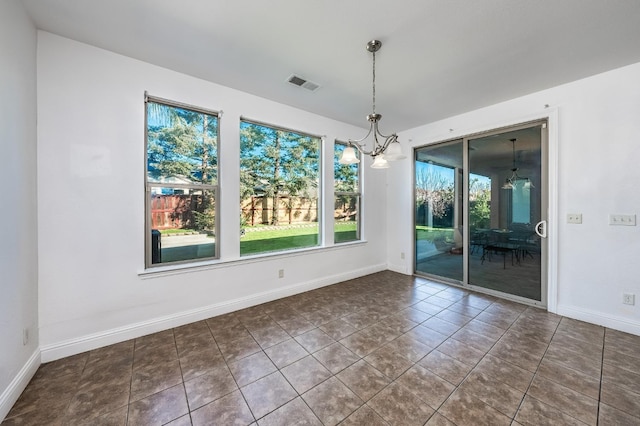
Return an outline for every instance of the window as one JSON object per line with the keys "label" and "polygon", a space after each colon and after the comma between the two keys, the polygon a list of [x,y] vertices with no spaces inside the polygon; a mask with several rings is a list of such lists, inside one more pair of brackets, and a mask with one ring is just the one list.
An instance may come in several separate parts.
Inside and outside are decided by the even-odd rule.
{"label": "window", "polygon": [[511,221],[512,223],[527,224],[531,224],[531,185],[529,179],[516,179],[513,184],[511,204],[512,202]]}
{"label": "window", "polygon": [[[361,202],[360,179],[360,170],[359,163],[348,165],[342,165],[338,161],[347,144],[336,141],[334,147],[334,186],[335,190],[334,223],[334,242],[337,243],[360,240],[360,218]],[[355,153],[359,158],[359,151]]]}
{"label": "window", "polygon": [[478,229],[489,229],[491,226],[491,189],[492,185],[490,177],[472,173],[470,171],[469,176],[469,227],[472,232]]}
{"label": "window", "polygon": [[318,137],[242,119],[240,123],[240,149],[241,235],[240,252],[241,256],[280,251],[316,246],[320,244],[319,222],[320,156],[321,139]]}
{"label": "window", "polygon": [[146,266],[150,267],[164,264],[191,262],[195,260],[213,259],[218,257],[218,248],[216,243],[219,227],[217,220],[218,176],[218,137],[219,119],[217,113],[157,98],[146,96],[145,106],[146,114]]}

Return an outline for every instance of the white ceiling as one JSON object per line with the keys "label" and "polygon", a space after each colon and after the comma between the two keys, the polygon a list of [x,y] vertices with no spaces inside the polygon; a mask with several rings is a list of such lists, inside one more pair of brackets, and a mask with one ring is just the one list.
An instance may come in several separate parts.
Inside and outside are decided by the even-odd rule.
{"label": "white ceiling", "polygon": [[[640,61],[640,0],[367,0],[179,0],[22,0],[38,28],[148,62],[362,127],[368,125],[364,117],[371,112],[371,54],[365,50],[366,41],[376,38],[384,43],[377,57],[377,112],[382,113],[381,130],[385,133],[399,131]],[[293,72],[322,86],[318,91],[311,92],[285,82]]]}

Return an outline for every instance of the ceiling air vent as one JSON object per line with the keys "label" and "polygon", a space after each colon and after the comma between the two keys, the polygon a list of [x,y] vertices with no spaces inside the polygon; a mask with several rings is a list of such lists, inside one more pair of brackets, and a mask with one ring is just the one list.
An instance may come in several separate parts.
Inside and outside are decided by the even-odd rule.
{"label": "ceiling air vent", "polygon": [[299,76],[292,74],[287,80],[288,82],[292,84],[306,89],[313,92],[320,88],[320,85],[309,81]]}

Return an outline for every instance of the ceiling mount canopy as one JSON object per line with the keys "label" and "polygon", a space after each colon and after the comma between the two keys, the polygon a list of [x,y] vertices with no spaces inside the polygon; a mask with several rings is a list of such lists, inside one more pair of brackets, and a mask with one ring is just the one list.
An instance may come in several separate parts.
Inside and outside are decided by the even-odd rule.
{"label": "ceiling mount canopy", "polygon": [[506,179],[505,183],[502,187],[502,189],[513,190],[519,184],[518,181],[523,182],[523,188],[528,189],[535,188],[531,181],[528,177],[522,177],[517,174],[518,169],[516,165],[515,145],[516,139],[514,138],[509,140],[512,142],[513,161],[513,165],[511,170],[512,174],[509,178]]}
{"label": "ceiling mount canopy", "polygon": [[[406,158],[402,153],[401,147],[396,134],[386,135],[382,134],[378,128],[378,124],[382,116],[375,111],[376,92],[375,80],[376,76],[375,69],[375,53],[380,50],[382,44],[380,40],[372,40],[367,43],[366,50],[372,53],[373,58],[372,89],[372,113],[365,118],[370,122],[370,128],[368,133],[361,139],[354,140],[349,138],[348,142],[348,146],[345,148],[339,161],[340,164],[352,164],[361,162],[356,155],[355,150],[357,149],[361,154],[371,156],[374,160],[371,168],[389,168],[388,161],[400,160]],[[372,140],[373,144],[372,149],[367,149],[367,138],[373,134]]]}

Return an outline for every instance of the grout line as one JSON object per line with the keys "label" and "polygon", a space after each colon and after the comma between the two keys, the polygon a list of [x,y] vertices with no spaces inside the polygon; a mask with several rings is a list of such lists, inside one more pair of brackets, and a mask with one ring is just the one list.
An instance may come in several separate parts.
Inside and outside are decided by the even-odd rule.
{"label": "grout line", "polygon": [[132,390],[135,359],[136,338],[135,340],[134,338],[132,348],[132,353],[131,355],[132,359],[130,371],[129,384],[129,394],[127,406],[127,409],[125,425],[128,425],[129,421],[129,417],[131,401]]}
{"label": "grout line", "polygon": [[607,329],[605,326],[602,339],[602,355],[601,362],[600,381],[599,386],[598,401],[596,415],[597,415],[596,420],[596,426],[599,424],[600,418],[599,413],[600,415],[600,408],[602,397],[603,378],[604,372],[604,359],[606,340]]}
{"label": "grout line", "polygon": [[[553,337],[557,331],[558,327],[559,327],[560,321],[559,321],[555,328],[553,333],[547,344],[546,348],[536,367],[536,371],[532,375],[526,390],[514,415],[513,419],[514,421],[523,404],[526,397],[529,396],[532,398],[534,398],[529,395],[529,391],[534,380],[537,374],[539,368],[543,360],[547,353]],[[515,324],[522,314],[522,312],[518,317],[514,323]]]}
{"label": "grout line", "polygon": [[[506,332],[506,330],[491,346],[485,353],[479,361],[475,363],[462,379],[460,381],[456,386],[455,384],[453,390],[447,397],[437,408],[434,413],[437,413],[454,423],[453,420],[449,419],[445,416],[439,412],[440,409],[451,397],[460,387],[467,379],[471,373],[475,370],[479,363],[488,355],[489,351],[493,348]],[[443,344],[450,339],[452,339],[455,334],[463,328],[470,322],[474,320],[477,316],[486,311],[487,308],[493,305],[493,302],[491,304],[482,309],[479,313],[471,318],[473,319],[460,326],[455,332],[450,335],[442,342],[435,347],[430,353],[437,349]],[[467,365],[470,365],[458,359],[451,357],[453,359],[457,360],[457,361]],[[439,376],[434,372],[432,373],[449,383],[446,379]],[[481,401],[492,408],[496,409],[491,406],[483,401]],[[447,353],[441,352],[445,355],[450,357]],[[444,319],[440,319],[443,321],[448,322]],[[435,317],[434,314],[431,318]],[[498,409],[495,410],[500,412]],[[428,354],[424,356],[426,357],[428,355]],[[458,324],[453,324],[456,325]],[[453,339],[456,340],[458,339]],[[465,342],[460,342],[463,343]]]}
{"label": "grout line", "polygon": [[[405,281],[400,282],[400,286],[396,286],[399,280],[386,282],[382,282],[387,280],[383,279],[368,283],[366,280],[356,281],[354,286],[345,286],[345,292],[332,292],[325,287],[321,289],[313,290],[315,298],[312,304],[309,299],[296,299],[295,296],[291,296],[291,302],[286,302],[287,299],[279,299],[291,310],[291,314],[295,317],[307,320],[303,313],[308,312],[316,312],[318,309],[322,311],[322,315],[326,314],[332,317],[331,322],[340,320],[346,322],[349,326],[355,328],[354,332],[337,340],[334,339],[330,336],[332,340],[356,355],[358,359],[356,363],[362,361],[368,366],[383,374],[384,377],[391,379],[368,361],[365,358],[379,349],[389,345],[412,330],[420,326],[424,327],[434,332],[438,331],[422,325],[431,319],[436,318],[447,323],[450,322],[437,316],[445,310],[454,313],[461,317],[468,317],[468,313],[463,313],[452,310],[451,307],[460,303],[466,298],[477,293],[471,290],[443,284],[431,286],[424,282],[420,283],[416,281],[415,277],[411,277],[409,282]],[[453,386],[453,390],[433,412],[445,416],[438,411],[465,382],[469,377],[487,357],[490,351],[504,339],[506,334],[513,330],[516,331],[514,327],[520,320],[522,324],[531,320],[525,314],[535,308],[530,307],[510,301],[506,301],[502,305],[502,300],[497,298],[479,293],[480,296],[486,296],[489,304],[481,308],[474,306],[471,307],[478,313],[472,316],[470,320],[461,325],[454,323],[450,323],[457,327],[455,332],[446,335],[445,339],[434,347],[427,345],[429,352],[415,362],[410,358],[410,367],[402,371],[402,373],[379,390],[361,405],[346,416],[346,419],[365,405],[379,415],[368,403],[391,385],[398,382],[399,378],[403,376],[408,371],[416,366],[420,366],[421,361],[439,348],[446,342],[450,340],[454,340],[462,344],[471,348],[476,349],[476,347],[469,345],[463,340],[452,337],[461,330],[465,329],[473,320],[483,324],[500,329],[502,333],[489,347],[486,351],[480,349],[484,354],[472,365],[454,358],[458,361],[471,367],[457,385],[455,385],[427,368],[427,370],[431,373]],[[352,350],[340,342],[342,340],[357,333],[361,333],[365,330],[378,325],[384,326],[386,320],[399,314],[408,309],[416,309],[427,316],[425,320],[418,322],[413,320],[406,315],[402,318],[410,321],[416,324],[404,331],[394,330],[393,337],[390,341],[386,341],[374,349],[363,356],[360,356]],[[421,287],[425,286],[438,291],[434,293],[422,292],[426,297],[419,299],[410,298],[411,304],[405,304],[407,300],[403,298],[403,303],[393,304],[393,312],[384,312],[384,302],[380,302],[380,298],[359,293],[353,290],[361,288],[362,284],[371,284],[372,292],[384,296],[399,294],[405,295],[407,291],[412,295]],[[251,382],[252,383],[277,372],[284,378],[286,382],[295,392],[295,397],[274,408],[259,419],[261,419],[278,410],[297,398],[300,398],[307,408],[312,412],[314,416],[320,420],[318,416],[307,402],[282,372],[282,369],[301,360],[294,361],[286,366],[279,368],[270,358],[265,349],[257,341],[253,333],[249,329],[243,320],[236,316],[235,318],[241,326],[244,334],[244,330],[250,336],[253,341],[261,349],[256,354],[261,353],[275,365],[276,370]],[[480,314],[487,313],[496,316],[500,315],[487,310],[492,307],[509,306],[513,303],[524,307],[511,322],[506,330],[477,318]],[[562,335],[558,334],[563,317],[559,316],[560,320],[556,323],[550,338],[546,343],[546,347],[542,356],[538,362],[524,393],[511,419],[513,424],[517,415],[520,411],[526,397],[534,398],[529,394],[532,384],[539,373],[539,369],[545,357],[550,349],[552,342],[555,337],[562,337]],[[221,355],[223,364],[226,368],[228,373],[234,381],[236,388],[230,392],[196,409],[199,409],[238,390],[242,396],[244,402],[249,409],[255,421],[259,420],[257,419],[229,366],[230,362],[229,363],[224,355],[207,319],[202,321],[204,321],[208,331],[212,338],[214,346]],[[125,419],[129,422],[130,407],[132,403],[131,399],[133,386],[133,376],[135,371],[134,367],[137,359],[136,350],[142,341],[133,338],[132,351],[131,355],[132,359],[129,371],[130,375],[129,380],[129,397]],[[324,305],[338,299],[345,297],[358,301],[353,303],[354,308],[351,312],[344,309],[338,309],[339,313],[334,313],[335,309],[330,311],[322,308],[318,308],[316,304],[320,304]],[[436,297],[447,300],[450,304],[446,307],[438,307],[439,311],[435,314],[426,313],[413,306],[423,302],[429,303],[429,298]],[[264,316],[275,323],[280,329],[284,330],[288,338],[286,341],[290,340],[297,342],[295,338],[305,333],[294,336],[282,327],[279,322],[272,317],[268,310],[264,310],[256,309],[255,311],[247,311],[248,316],[243,317],[250,325],[259,324],[251,321],[251,315],[256,317],[260,316]],[[364,315],[371,315],[377,318],[375,321],[359,329],[344,318],[360,312]],[[602,388],[604,371],[604,350],[608,329],[605,327],[602,339],[602,347],[599,392],[596,416],[596,422],[599,422],[600,402],[602,395]],[[337,379],[337,382],[343,385],[360,399],[359,395],[351,389],[349,385],[338,378],[338,374],[356,364],[352,363],[334,374],[330,369],[330,376],[316,384],[312,387],[304,392],[305,393],[321,385],[332,378]],[[192,411],[188,404],[189,401],[187,393],[183,367],[181,358],[177,357],[181,376],[184,395],[187,402],[187,408],[190,421],[192,421]],[[170,330],[176,355],[178,354],[178,347],[175,327]],[[313,353],[303,347],[306,353],[302,359],[310,356],[326,368],[313,354],[327,347],[321,348]],[[80,381],[90,361],[90,354],[87,354],[78,381]],[[306,333],[316,330],[320,330],[326,334],[320,327],[327,322],[317,325],[312,322],[313,328],[305,332]],[[469,331],[480,335],[488,339],[493,339],[493,337],[469,329]],[[461,291],[465,293],[461,298],[454,300],[456,291]],[[501,410],[499,410],[488,403],[481,401],[487,406],[503,414]],[[384,292],[385,287],[398,290],[398,292]],[[433,408],[418,395],[412,392],[415,395],[428,407]],[[244,359],[255,354],[251,354],[232,361],[231,363]],[[73,395],[68,401],[65,409],[65,413],[72,401]],[[571,418],[575,418],[562,410],[553,407]],[[501,358],[495,357],[505,363],[512,364],[512,363]],[[546,379],[563,386],[562,384],[552,379]],[[507,383],[500,381],[504,386],[511,387]],[[423,343],[420,339],[412,338],[417,342]],[[269,347],[275,346],[284,342],[279,342]],[[401,352],[398,352],[399,356],[405,357]],[[234,313],[226,314],[233,317]],[[571,370],[578,371],[568,367],[564,367]],[[383,309],[378,311],[378,306]],[[426,279],[420,278],[421,282]],[[539,341],[536,338],[531,340]],[[455,288],[455,292],[450,291]],[[515,366],[519,368],[523,368],[513,364]],[[156,394],[164,390],[159,390]],[[339,287],[333,287],[334,290]],[[237,336],[234,331],[233,335]],[[226,328],[226,324],[222,329]],[[399,332],[399,335],[394,335]],[[144,360],[144,357],[139,360]],[[432,299],[435,301],[439,299]],[[246,308],[249,310],[253,308]]]}

